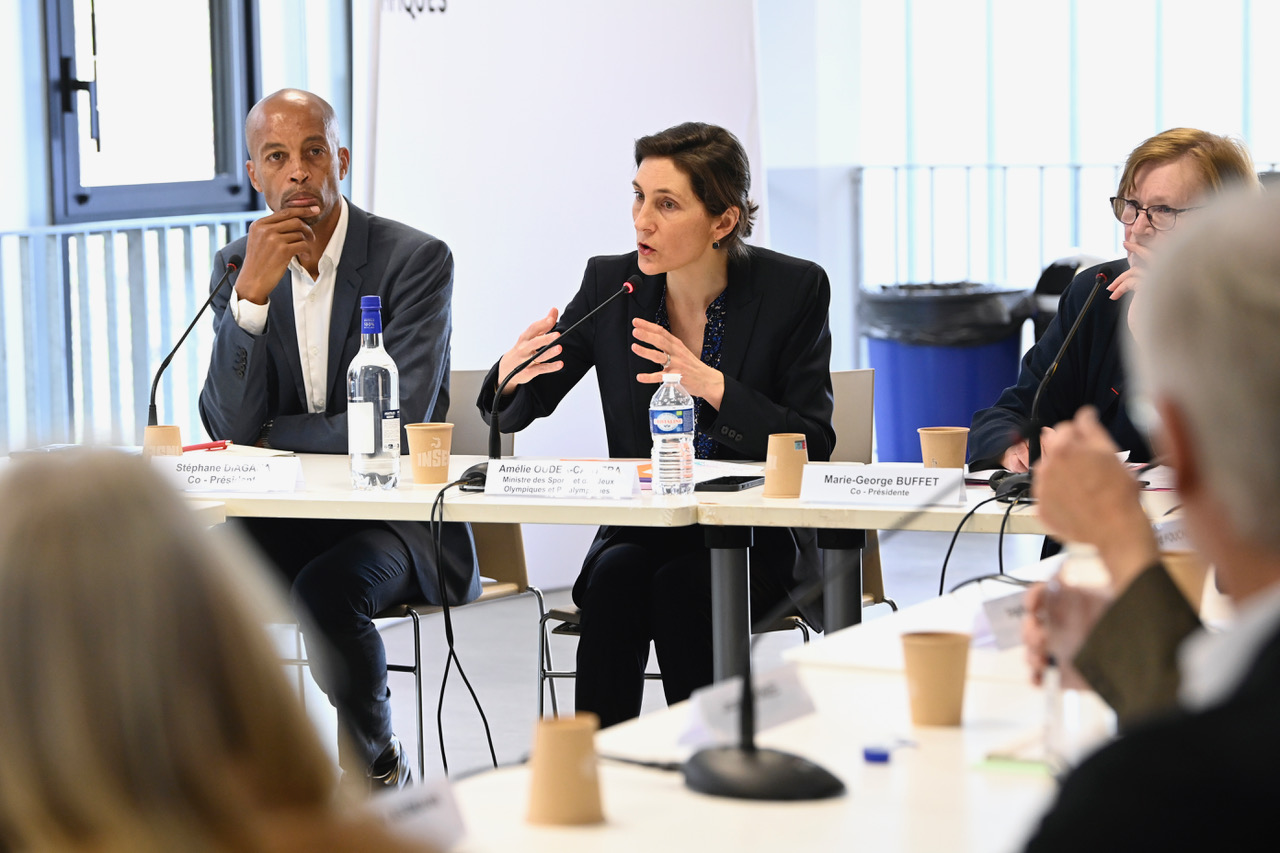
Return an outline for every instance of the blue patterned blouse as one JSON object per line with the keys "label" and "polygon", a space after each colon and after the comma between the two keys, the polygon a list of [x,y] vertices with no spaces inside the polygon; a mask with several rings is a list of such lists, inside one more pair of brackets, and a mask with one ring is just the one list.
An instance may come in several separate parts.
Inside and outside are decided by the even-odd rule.
{"label": "blue patterned blouse", "polygon": [[[707,307],[701,361],[708,366],[718,370],[720,365],[726,313],[726,289]],[[716,457],[719,445],[705,429],[716,418],[716,412],[708,406],[702,398],[694,397],[696,426],[694,444],[696,458],[708,459]],[[670,322],[666,305],[666,286],[656,312],[655,322],[670,332]]]}

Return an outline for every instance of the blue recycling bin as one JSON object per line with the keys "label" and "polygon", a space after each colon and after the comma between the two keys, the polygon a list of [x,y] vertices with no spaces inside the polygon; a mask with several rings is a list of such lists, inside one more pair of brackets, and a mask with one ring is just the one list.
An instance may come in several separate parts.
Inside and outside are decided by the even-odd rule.
{"label": "blue recycling bin", "polygon": [[947,284],[908,284],[887,286],[860,294],[859,314],[868,342],[869,362],[876,371],[875,427],[880,461],[920,462],[919,426],[969,426],[974,412],[992,405],[1005,388],[1016,383],[1020,359],[1021,329],[1033,306],[1028,292],[967,283]]}

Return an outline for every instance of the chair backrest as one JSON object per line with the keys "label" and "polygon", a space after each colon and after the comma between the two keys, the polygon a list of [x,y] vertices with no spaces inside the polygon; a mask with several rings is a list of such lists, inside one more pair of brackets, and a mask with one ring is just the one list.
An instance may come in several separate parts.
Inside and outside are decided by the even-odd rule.
{"label": "chair backrest", "polygon": [[832,372],[834,403],[833,425],[837,436],[836,444],[831,457],[832,461],[870,463],[872,458],[872,437],[874,390],[874,368]]}
{"label": "chair backrest", "polygon": [[[451,452],[456,455],[488,455],[489,426],[484,422],[476,405],[481,385],[488,371],[484,370],[454,370],[450,376],[450,399],[449,418],[454,425]],[[507,457],[513,453],[514,435],[508,434],[501,437],[502,454]]]}
{"label": "chair backrest", "polygon": [[472,528],[475,541],[480,576],[496,581],[515,584],[522,590],[529,588],[529,582],[521,526],[515,523],[473,523]]}
{"label": "chair backrest", "polygon": [[[833,421],[837,439],[831,461],[871,463],[872,459],[872,435],[874,392],[874,369],[861,369],[832,372],[834,403]],[[878,531],[867,530],[867,545],[863,551],[863,591],[876,602],[884,601],[885,595],[878,543]]]}
{"label": "chair backrest", "polygon": [[[480,573],[482,577],[496,581],[515,584],[522,590],[529,586],[522,532],[519,524],[477,524],[472,525]],[[454,370],[450,377],[450,404],[449,417],[454,425],[451,452],[458,455],[487,455],[489,428],[481,416],[475,402],[479,395],[481,385],[488,371],[482,370]],[[512,455],[514,447],[514,435],[502,435],[502,454]]]}

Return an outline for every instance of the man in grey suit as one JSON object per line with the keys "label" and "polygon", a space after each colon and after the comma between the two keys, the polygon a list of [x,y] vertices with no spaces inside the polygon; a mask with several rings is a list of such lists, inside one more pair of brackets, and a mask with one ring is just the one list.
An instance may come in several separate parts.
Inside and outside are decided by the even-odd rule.
{"label": "man in grey suit", "polygon": [[[215,342],[200,403],[203,422],[211,437],[302,452],[347,453],[346,368],[360,346],[359,297],[372,294],[381,297],[385,346],[400,371],[401,424],[447,419],[453,262],[444,242],[404,225],[363,212],[340,196],[339,183],[349,169],[349,152],[339,144],[335,111],[321,98],[300,90],[282,90],[255,104],[246,121],[249,178],[273,212],[252,223],[246,236],[221,249],[215,262],[215,284],[231,255],[244,256],[233,291],[214,300]],[[392,730],[384,648],[371,617],[392,605],[413,599],[459,604],[476,598],[480,588],[470,528],[463,524],[444,524],[441,567],[427,523],[250,518],[246,529],[285,575],[313,647],[327,646],[333,660],[313,671],[336,708],[346,736],[340,745],[340,762],[348,772],[368,774],[375,783],[398,787],[409,780],[408,760]]]}

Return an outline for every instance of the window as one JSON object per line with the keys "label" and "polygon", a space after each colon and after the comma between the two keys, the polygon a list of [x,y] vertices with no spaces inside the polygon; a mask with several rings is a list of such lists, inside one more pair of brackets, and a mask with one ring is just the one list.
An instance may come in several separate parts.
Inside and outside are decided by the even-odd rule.
{"label": "window", "polygon": [[58,223],[147,216],[256,209],[259,203],[245,174],[242,135],[243,119],[254,98],[251,4],[235,0],[46,0],[53,218]]}

